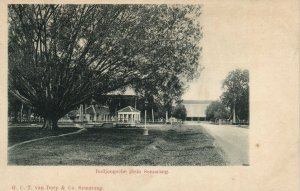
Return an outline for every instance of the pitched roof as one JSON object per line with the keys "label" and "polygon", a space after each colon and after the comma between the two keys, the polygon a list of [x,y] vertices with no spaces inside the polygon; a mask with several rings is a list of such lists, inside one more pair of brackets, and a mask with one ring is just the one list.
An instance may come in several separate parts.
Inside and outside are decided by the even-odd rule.
{"label": "pitched roof", "polygon": [[94,105],[91,106],[87,108],[86,109],[86,113],[89,114],[96,114],[94,113],[101,114],[109,114],[109,110],[108,107],[102,106],[92,106]]}
{"label": "pitched roof", "polygon": [[140,111],[130,106],[128,106],[119,110],[117,111],[120,112],[140,112]]}

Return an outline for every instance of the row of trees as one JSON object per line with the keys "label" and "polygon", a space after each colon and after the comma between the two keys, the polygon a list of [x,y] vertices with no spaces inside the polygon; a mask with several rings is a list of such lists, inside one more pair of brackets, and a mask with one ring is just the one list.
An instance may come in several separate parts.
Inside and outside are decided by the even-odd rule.
{"label": "row of trees", "polygon": [[221,96],[219,101],[212,102],[208,107],[206,111],[206,115],[209,120],[222,119],[231,119],[234,124],[238,120],[244,120],[249,121],[249,71],[247,70],[236,69],[236,70],[230,72],[229,74],[223,82],[222,88],[224,90]]}
{"label": "row of trees", "polygon": [[57,121],[66,114],[88,100],[92,99],[95,94],[105,95],[117,91],[121,91],[128,87],[134,89],[139,96],[163,106],[169,110],[174,100],[179,100],[189,81],[198,76],[199,60],[201,49],[199,43],[202,37],[201,27],[198,19],[201,13],[201,7],[197,5],[53,5],[35,5],[9,5],[9,42],[8,46],[9,68],[9,96],[14,96],[33,112],[44,119],[43,129],[58,129]]}

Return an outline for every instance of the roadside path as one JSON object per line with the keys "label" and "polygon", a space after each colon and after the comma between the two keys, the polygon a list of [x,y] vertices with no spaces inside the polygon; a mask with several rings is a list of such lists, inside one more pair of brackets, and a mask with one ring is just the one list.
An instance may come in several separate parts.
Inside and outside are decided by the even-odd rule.
{"label": "roadside path", "polygon": [[15,144],[9,147],[8,146],[8,151],[9,151],[14,148],[18,146],[33,142],[46,139],[61,137],[75,134],[81,133],[81,132],[86,130],[87,129],[78,124],[76,124],[76,127],[80,128],[79,129],[79,130],[74,132],[58,135],[54,136],[50,136],[34,139],[30,140]]}
{"label": "roadside path", "polygon": [[208,133],[214,137],[217,145],[223,150],[225,155],[225,159],[229,166],[230,165],[249,165],[249,142],[248,131],[250,131],[246,128],[241,128],[231,125],[216,125],[205,123],[200,123],[201,126],[205,128]]}

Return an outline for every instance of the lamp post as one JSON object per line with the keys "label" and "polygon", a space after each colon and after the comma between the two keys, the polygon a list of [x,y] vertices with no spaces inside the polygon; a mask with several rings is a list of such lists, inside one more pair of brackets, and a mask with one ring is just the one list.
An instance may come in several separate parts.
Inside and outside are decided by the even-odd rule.
{"label": "lamp post", "polygon": [[146,136],[148,135],[148,130],[146,126],[147,112],[147,107],[146,109],[148,102],[149,101],[145,100],[145,117],[144,115],[145,120],[145,124],[144,128],[143,135],[147,135]]}

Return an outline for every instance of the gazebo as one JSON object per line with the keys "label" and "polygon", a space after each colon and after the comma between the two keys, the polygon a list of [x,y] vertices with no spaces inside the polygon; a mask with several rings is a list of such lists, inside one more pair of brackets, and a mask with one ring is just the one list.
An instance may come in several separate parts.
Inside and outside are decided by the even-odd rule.
{"label": "gazebo", "polygon": [[128,106],[126,107],[121,109],[117,111],[118,118],[118,122],[129,123],[135,123],[140,121],[140,113],[142,113],[138,110],[130,106]]}

